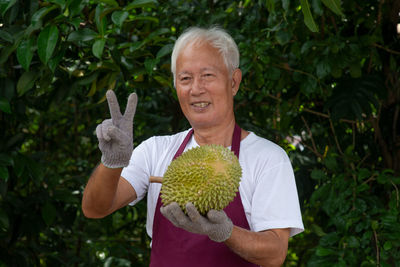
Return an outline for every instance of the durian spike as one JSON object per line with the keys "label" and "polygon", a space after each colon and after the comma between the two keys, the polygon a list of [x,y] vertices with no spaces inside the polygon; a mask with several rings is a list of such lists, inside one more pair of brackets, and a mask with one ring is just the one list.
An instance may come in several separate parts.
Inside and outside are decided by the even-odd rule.
{"label": "durian spike", "polygon": [[152,183],[162,183],[163,177],[154,176],[150,176],[149,178],[149,182]]}

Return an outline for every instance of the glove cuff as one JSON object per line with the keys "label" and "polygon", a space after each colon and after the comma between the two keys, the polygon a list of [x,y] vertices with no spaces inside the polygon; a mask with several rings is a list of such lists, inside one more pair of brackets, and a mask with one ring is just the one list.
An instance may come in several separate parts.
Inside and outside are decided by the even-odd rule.
{"label": "glove cuff", "polygon": [[128,166],[132,152],[126,153],[111,153],[103,152],[101,159],[102,164],[107,167],[110,168],[120,168]]}
{"label": "glove cuff", "polygon": [[231,236],[233,228],[233,224],[231,220],[229,218],[224,228],[217,232],[215,232],[211,235],[209,237],[212,241],[219,242],[223,242],[227,240]]}

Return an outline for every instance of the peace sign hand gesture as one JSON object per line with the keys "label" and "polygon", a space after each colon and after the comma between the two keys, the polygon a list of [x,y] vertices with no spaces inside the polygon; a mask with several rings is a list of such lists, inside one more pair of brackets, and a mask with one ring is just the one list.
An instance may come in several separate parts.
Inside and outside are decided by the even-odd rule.
{"label": "peace sign hand gesture", "polygon": [[129,95],[125,112],[122,116],[120,109],[115,93],[111,90],[108,90],[106,94],[107,99],[111,116],[111,119],[107,119],[97,126],[96,130],[96,134],[99,141],[99,147],[102,153],[101,161],[106,167],[113,168],[119,168],[128,166],[133,149],[133,119],[135,114],[137,103],[137,95],[133,93]]}

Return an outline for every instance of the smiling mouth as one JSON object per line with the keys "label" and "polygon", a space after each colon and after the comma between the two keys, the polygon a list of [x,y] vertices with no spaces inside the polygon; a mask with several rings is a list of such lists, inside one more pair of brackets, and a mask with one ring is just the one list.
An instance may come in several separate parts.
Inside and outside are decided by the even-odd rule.
{"label": "smiling mouth", "polygon": [[195,107],[202,108],[206,107],[211,103],[207,102],[201,102],[197,103],[193,103],[192,105]]}

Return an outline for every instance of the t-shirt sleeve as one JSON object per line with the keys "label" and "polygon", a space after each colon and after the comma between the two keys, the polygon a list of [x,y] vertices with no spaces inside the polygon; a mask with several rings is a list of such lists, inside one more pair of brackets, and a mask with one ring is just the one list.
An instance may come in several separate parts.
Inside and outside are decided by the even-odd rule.
{"label": "t-shirt sleeve", "polygon": [[269,229],[286,228],[290,228],[290,236],[296,235],[304,230],[295,180],[293,170],[290,161],[285,152],[281,150],[275,156],[273,160],[265,161],[255,181],[256,185],[252,200],[253,204],[251,213],[252,215],[253,227],[255,231],[261,231]]}
{"label": "t-shirt sleeve", "polygon": [[152,137],[142,143],[134,149],[133,153],[132,153],[129,165],[122,170],[121,176],[125,179],[131,184],[135,191],[137,195],[137,199],[130,203],[132,206],[145,197],[149,186],[149,179],[151,171],[151,164],[150,157],[152,142],[153,144]]}

